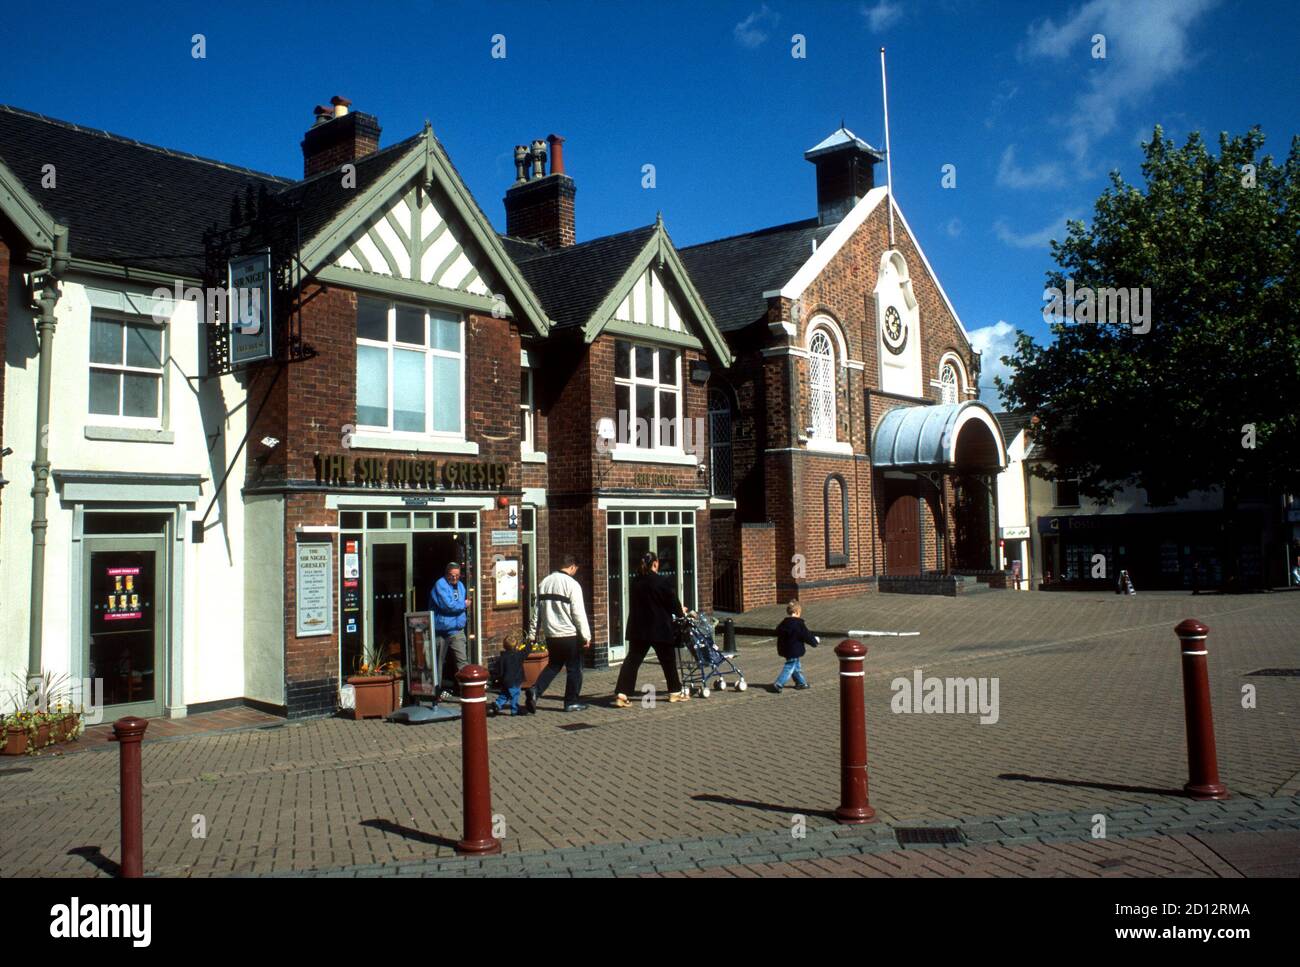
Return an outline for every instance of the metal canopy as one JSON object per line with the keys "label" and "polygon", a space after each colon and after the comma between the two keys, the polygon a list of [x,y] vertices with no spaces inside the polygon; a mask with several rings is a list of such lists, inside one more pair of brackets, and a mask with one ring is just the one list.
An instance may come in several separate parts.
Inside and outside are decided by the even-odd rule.
{"label": "metal canopy", "polygon": [[872,464],[877,469],[902,468],[956,468],[957,443],[965,427],[971,423],[983,424],[991,436],[996,448],[996,466],[999,470],[1007,465],[1006,446],[996,420],[985,405],[973,399],[961,403],[920,406],[899,406],[886,413],[875,431],[872,446]]}

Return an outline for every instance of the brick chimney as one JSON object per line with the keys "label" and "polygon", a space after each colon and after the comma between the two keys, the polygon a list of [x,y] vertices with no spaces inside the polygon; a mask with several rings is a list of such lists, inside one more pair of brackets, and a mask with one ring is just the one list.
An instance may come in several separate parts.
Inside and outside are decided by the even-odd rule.
{"label": "brick chimney", "polygon": [[304,178],[336,168],[345,163],[357,160],[378,151],[381,129],[377,118],[368,114],[350,111],[351,102],[344,97],[336,96],[331,99],[331,107],[319,106],[315,109],[316,121],[300,142],[304,158]]}
{"label": "brick chimney", "polygon": [[825,225],[839,223],[858,201],[874,187],[874,164],[884,160],[883,154],[843,126],[804,154],[804,158],[816,166],[818,214],[819,224]]}
{"label": "brick chimney", "polygon": [[[536,140],[530,145],[518,145],[515,149],[516,180],[503,199],[506,211],[506,234],[540,243],[549,248],[567,247],[576,243],[574,198],[576,190],[573,180],[564,171],[563,148],[564,138],[551,133],[545,141]],[[550,173],[546,173],[547,145],[550,149],[551,166]]]}

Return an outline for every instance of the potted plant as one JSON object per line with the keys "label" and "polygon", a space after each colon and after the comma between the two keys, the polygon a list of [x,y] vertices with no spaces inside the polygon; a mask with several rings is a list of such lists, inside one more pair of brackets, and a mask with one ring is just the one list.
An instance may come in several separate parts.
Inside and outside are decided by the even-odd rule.
{"label": "potted plant", "polygon": [[0,717],[0,755],[34,755],[52,744],[75,740],[83,729],[81,711],[74,706],[67,692],[67,676],[47,671],[40,676],[13,674],[15,685],[8,691],[9,710]]}
{"label": "potted plant", "polygon": [[539,640],[529,641],[528,649],[524,658],[524,688],[530,688],[534,687],[542,671],[546,666],[549,660],[549,652],[544,643]]}
{"label": "potted plant", "polygon": [[395,648],[391,642],[382,646],[367,647],[355,675],[347,677],[347,684],[354,688],[355,700],[352,715],[353,720],[386,716],[398,707],[401,676],[401,663],[390,656]]}

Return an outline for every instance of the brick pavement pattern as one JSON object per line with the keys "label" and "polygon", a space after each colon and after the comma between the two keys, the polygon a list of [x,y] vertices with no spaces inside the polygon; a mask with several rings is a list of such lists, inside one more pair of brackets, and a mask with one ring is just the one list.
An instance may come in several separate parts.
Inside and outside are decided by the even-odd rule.
{"label": "brick pavement pattern", "polygon": [[[871,790],[881,829],[912,822],[998,823],[996,843],[967,850],[1016,850],[1018,837],[1033,837],[1043,816],[1074,816],[1071,836],[1100,812],[1111,828],[1157,813],[1153,830],[1185,837],[1189,802],[1178,793],[1187,778],[1178,644],[1171,628],[1190,615],[1210,625],[1209,662],[1221,776],[1235,797],[1215,808],[1253,810],[1253,826],[1225,825],[1204,833],[1290,831],[1300,786],[1300,679],[1247,675],[1264,667],[1300,667],[1300,593],[1228,596],[1065,594],[993,592],[963,599],[878,595],[808,605],[809,624],[920,631],[919,638],[869,640],[866,686]],[[585,714],[565,714],[550,696],[536,716],[490,721],[493,803],[505,826],[504,847],[508,855],[683,840],[720,842],[744,833],[788,840],[795,815],[805,816],[810,837],[839,830],[828,815],[838,800],[838,702],[835,658],[828,640],[804,661],[814,689],[773,695],[763,689],[781,665],[770,642],[746,641],[740,659],[754,688],[681,704],[616,710],[599,700]],[[461,829],[459,727],[453,724],[417,727],[328,719],[151,742],[144,749],[145,870],[162,875],[215,875],[397,867],[448,860]],[[81,754],[8,760],[0,768],[0,873],[8,875],[109,875],[117,856],[117,760],[112,746]],[[890,713],[891,680],[918,668],[927,676],[995,676],[1000,682],[999,721],[981,726],[974,715]],[[609,692],[612,672],[587,675],[589,696]],[[733,855],[733,868],[778,861]],[[1256,708],[1243,708],[1242,686],[1255,686]],[[647,665],[641,680],[663,686],[657,667]],[[782,862],[812,862],[829,857],[794,855]],[[984,852],[969,858],[975,867],[997,854]]]}

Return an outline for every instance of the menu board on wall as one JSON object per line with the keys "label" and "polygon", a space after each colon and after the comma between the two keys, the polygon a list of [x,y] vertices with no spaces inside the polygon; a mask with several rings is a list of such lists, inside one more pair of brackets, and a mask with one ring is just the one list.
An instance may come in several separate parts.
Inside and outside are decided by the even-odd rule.
{"label": "menu board on wall", "polygon": [[519,562],[517,558],[499,558],[494,563],[495,606],[499,608],[514,607],[520,604]]}
{"label": "menu board on wall", "polygon": [[296,545],[296,601],[297,609],[296,632],[299,637],[318,636],[332,633],[333,599],[333,544],[328,542],[301,542]]}

